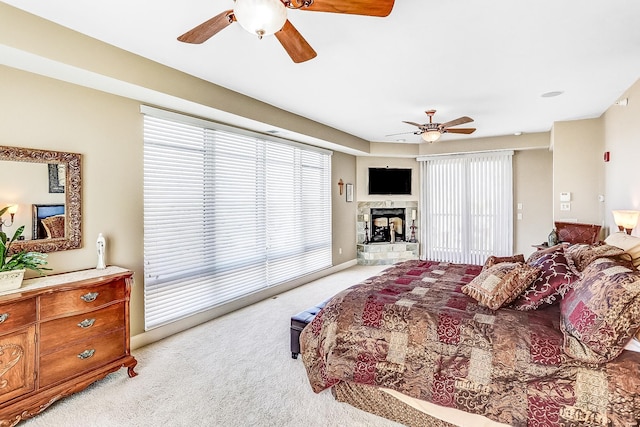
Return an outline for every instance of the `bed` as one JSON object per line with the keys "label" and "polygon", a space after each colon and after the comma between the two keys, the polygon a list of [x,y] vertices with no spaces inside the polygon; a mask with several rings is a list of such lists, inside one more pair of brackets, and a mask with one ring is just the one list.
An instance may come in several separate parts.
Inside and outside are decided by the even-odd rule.
{"label": "bed", "polygon": [[410,426],[498,426],[637,426],[640,418],[640,353],[632,351],[634,335],[640,327],[640,274],[627,250],[608,244],[580,244],[567,247],[559,246],[536,252],[525,261],[523,255],[502,258],[490,257],[484,266],[413,260],[396,264],[382,273],[335,295],[303,331],[300,338],[301,354],[312,389],[318,393],[331,388],[336,399]]}

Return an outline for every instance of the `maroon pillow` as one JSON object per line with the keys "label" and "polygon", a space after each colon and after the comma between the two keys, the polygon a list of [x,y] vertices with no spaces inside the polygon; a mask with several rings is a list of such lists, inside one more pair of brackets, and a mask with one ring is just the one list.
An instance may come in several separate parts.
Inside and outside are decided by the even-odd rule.
{"label": "maroon pillow", "polygon": [[511,307],[521,311],[533,310],[553,304],[561,299],[571,287],[574,282],[579,279],[579,274],[575,268],[571,259],[566,256],[561,246],[554,251],[543,255],[534,261],[531,265],[540,268],[537,278],[513,303]]}
{"label": "maroon pillow", "polygon": [[589,363],[602,363],[612,360],[622,352],[626,344],[637,332],[640,327],[640,272],[633,268],[628,268],[625,264],[610,258],[598,258],[586,267],[581,278],[560,303],[561,315],[561,327],[564,337],[563,349],[568,356]]}

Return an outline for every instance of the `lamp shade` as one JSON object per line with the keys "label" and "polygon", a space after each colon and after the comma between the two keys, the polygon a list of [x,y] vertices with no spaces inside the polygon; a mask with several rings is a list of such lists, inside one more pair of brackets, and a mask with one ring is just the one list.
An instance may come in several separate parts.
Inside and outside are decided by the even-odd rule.
{"label": "lamp shade", "polygon": [[271,35],[280,30],[283,26],[287,19],[287,13],[286,8],[280,0],[236,0],[234,10],[234,14],[237,21],[244,29],[253,34],[257,34],[260,38],[266,35]]}
{"label": "lamp shade", "polygon": [[440,131],[436,130],[428,130],[430,131],[423,132],[421,135],[422,139],[427,142],[431,143],[436,141],[440,138],[441,134]]}
{"label": "lamp shade", "polygon": [[628,234],[636,227],[640,213],[640,211],[630,210],[613,210],[614,221],[619,228],[626,230]]}
{"label": "lamp shade", "polygon": [[18,205],[10,205],[8,208],[7,212],[10,214],[11,214],[15,215],[18,209]]}

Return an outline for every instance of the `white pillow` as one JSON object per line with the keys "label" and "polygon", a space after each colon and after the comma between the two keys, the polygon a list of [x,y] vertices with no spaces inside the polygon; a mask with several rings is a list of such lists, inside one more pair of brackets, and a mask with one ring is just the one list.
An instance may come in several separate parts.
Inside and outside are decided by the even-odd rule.
{"label": "white pillow", "polygon": [[617,232],[610,235],[605,239],[605,243],[612,246],[615,246],[622,249],[629,254],[632,258],[633,265],[637,268],[640,266],[640,237],[632,236],[627,234],[623,232]]}

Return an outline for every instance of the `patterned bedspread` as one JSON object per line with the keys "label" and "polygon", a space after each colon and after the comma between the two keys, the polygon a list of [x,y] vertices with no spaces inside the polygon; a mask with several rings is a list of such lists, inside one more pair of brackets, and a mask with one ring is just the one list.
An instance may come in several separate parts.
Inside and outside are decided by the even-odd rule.
{"label": "patterned bedspread", "polygon": [[416,398],[482,415],[494,420],[516,426],[637,426],[640,418],[640,353],[625,351],[615,361],[601,365],[591,365],[577,362],[565,355],[562,349],[563,336],[560,330],[558,306],[526,312],[503,308],[495,311],[479,306],[475,300],[463,294],[460,289],[481,271],[479,266],[420,261],[408,261],[394,266],[378,276],[338,293],[304,330],[300,338],[303,359],[313,391],[319,392],[341,381],[347,381],[390,388]]}

